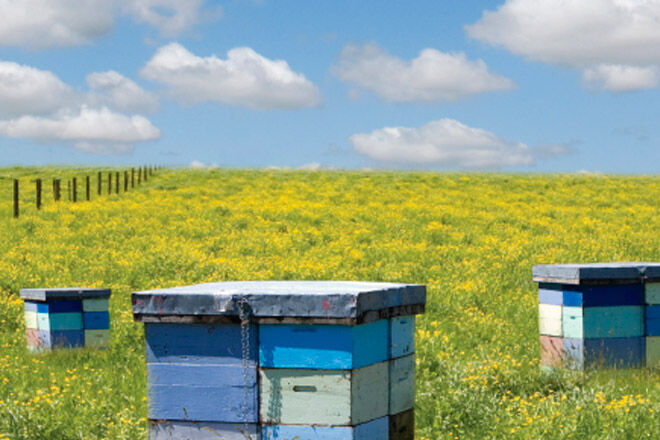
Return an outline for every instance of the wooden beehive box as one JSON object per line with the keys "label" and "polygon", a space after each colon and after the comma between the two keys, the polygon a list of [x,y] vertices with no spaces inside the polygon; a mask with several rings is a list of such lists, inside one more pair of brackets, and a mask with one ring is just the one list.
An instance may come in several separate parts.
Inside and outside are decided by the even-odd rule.
{"label": "wooden beehive box", "polygon": [[542,265],[533,267],[533,280],[539,283],[539,325],[541,348],[541,365],[552,367],[566,367],[576,369],[608,367],[637,367],[658,364],[657,342],[656,310],[654,304],[659,298],[660,263],[596,263],[591,264]]}
{"label": "wooden beehive box", "polygon": [[189,439],[329,439],[412,440],[414,436],[414,314],[423,313],[425,302],[425,286],[383,283],[298,281],[290,282],[255,282],[214,283],[133,293],[133,309],[135,320],[145,323],[149,399],[150,439]]}
{"label": "wooden beehive box", "polygon": [[75,287],[71,288],[39,288],[21,289],[20,294],[25,306],[25,315],[26,337],[28,349],[32,351],[41,351],[56,348],[89,347],[104,348],[108,346],[110,324],[108,304],[111,291],[107,289]]}

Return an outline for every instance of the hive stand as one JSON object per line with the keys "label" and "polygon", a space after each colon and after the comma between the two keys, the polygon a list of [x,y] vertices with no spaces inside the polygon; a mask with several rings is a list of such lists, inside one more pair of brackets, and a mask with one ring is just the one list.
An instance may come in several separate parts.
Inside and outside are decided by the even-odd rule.
{"label": "hive stand", "polygon": [[424,286],[386,283],[291,281],[213,283],[133,293],[134,320],[145,323],[149,406],[149,437],[153,440],[167,439],[284,440],[414,440],[414,337],[415,315],[424,312],[426,294]]}
{"label": "hive stand", "polygon": [[85,347],[104,348],[108,347],[110,323],[108,306],[111,289],[71,287],[72,288],[39,288],[21,289],[20,296],[24,301],[25,313],[26,336],[28,349],[36,352],[59,348]]}
{"label": "hive stand", "polygon": [[629,368],[647,366],[652,367],[660,365],[660,263],[605,263],[550,265],[533,266],[533,280],[539,283],[539,307],[540,353],[541,365],[545,367],[564,367],[580,370],[591,368]]}

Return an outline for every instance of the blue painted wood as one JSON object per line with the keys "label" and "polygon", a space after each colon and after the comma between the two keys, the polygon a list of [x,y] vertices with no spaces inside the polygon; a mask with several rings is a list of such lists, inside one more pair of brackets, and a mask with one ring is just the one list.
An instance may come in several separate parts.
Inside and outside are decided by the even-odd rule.
{"label": "blue painted wood", "polygon": [[[145,327],[146,351],[147,362],[174,363],[183,363],[237,365],[241,365],[241,340],[239,324],[212,325],[182,325],[178,324],[148,323]],[[250,349],[248,363],[252,366],[257,364],[258,343],[256,325],[249,325]]]}
{"label": "blue painted wood", "polygon": [[642,306],[619,306],[617,307],[591,307],[587,308],[573,307],[564,307],[562,322],[564,336],[570,338],[614,338],[639,337],[644,335],[644,311]]}
{"label": "blue painted wood", "polygon": [[358,368],[387,360],[389,353],[389,320],[380,320],[372,323],[354,326],[347,325],[263,324],[259,325],[259,350],[260,366],[268,368],[342,369],[351,369]]}
{"label": "blue painted wood", "polygon": [[110,323],[109,312],[105,311],[106,312],[83,312],[82,316],[84,329],[92,330],[93,329],[110,329]]}
{"label": "blue painted wood", "polygon": [[554,290],[547,288],[539,288],[538,297],[539,304],[562,305],[563,303],[563,290]]}
{"label": "blue painted wood", "polygon": [[262,428],[262,440],[372,440],[389,440],[389,421],[388,417],[383,417],[372,421],[355,426],[317,426],[295,425],[267,425]]}
{"label": "blue painted wood", "polygon": [[[195,387],[243,387],[245,383],[244,371],[241,365],[221,365],[170,364],[156,363],[147,363],[147,375],[149,384],[161,386],[170,385],[177,385]],[[256,387],[257,381],[257,369],[255,365],[246,370],[248,387],[252,389]]]}
{"label": "blue painted wood", "polygon": [[409,316],[396,317],[390,319],[390,351],[389,355],[391,359],[406,356],[414,353],[415,343],[415,318],[414,314]]}
{"label": "blue painted wood", "polygon": [[80,347],[84,346],[84,331],[80,330],[58,330],[56,331],[51,331],[50,334],[51,348],[65,348]]}
{"label": "blue painted wood", "polygon": [[261,431],[257,424],[249,424],[246,432],[244,424],[215,423],[211,422],[194,422],[151,420],[149,423],[149,440],[259,440]]}
{"label": "blue painted wood", "polygon": [[52,347],[51,333],[47,330],[38,330],[38,345],[40,348],[49,349]]}
{"label": "blue painted wood", "polygon": [[571,286],[564,286],[563,295],[563,305],[571,307],[602,307],[611,306],[642,305],[644,301],[644,288],[643,284],[623,284],[621,285],[593,285]]}
{"label": "blue painted wood", "polygon": [[594,338],[584,339],[564,338],[564,349],[568,367],[576,369],[608,367],[611,368],[633,368],[643,366],[645,362],[645,337],[635,337],[633,338]]}
{"label": "blue painted wood", "polygon": [[660,336],[660,306],[647,306],[645,309],[645,332],[647,336]]}
{"label": "blue painted wood", "polygon": [[28,312],[38,312],[38,302],[26,301],[24,303],[25,311]]}

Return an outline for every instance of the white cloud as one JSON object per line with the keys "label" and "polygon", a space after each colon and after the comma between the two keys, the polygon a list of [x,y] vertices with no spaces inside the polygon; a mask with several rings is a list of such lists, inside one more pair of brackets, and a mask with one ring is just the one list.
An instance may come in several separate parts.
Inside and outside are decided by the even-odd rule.
{"label": "white cloud", "polygon": [[658,70],[655,66],[645,67],[639,67],[619,65],[601,65],[583,70],[583,79],[587,85],[592,88],[620,92],[631,91],[643,89],[653,88],[658,86]]}
{"label": "white cloud", "polygon": [[19,46],[35,48],[44,48],[56,46],[73,46],[89,43],[95,39],[110,32],[114,24],[115,0],[0,0],[0,46]]}
{"label": "white cloud", "polygon": [[203,8],[204,0],[127,0],[125,3],[125,10],[137,21],[146,23],[159,29],[163,35],[171,36],[179,34],[190,29],[200,22],[219,18],[223,10],[219,7],[212,11],[208,11]]}
{"label": "white cloud", "polygon": [[51,72],[41,70],[11,62],[0,61],[0,118],[12,117],[27,114],[44,114],[53,112],[61,108],[63,103],[79,100],[73,89],[64,83]]}
{"label": "white cloud", "polygon": [[156,95],[144,90],[133,81],[114,71],[108,71],[106,72],[95,72],[87,75],[86,80],[90,88],[98,93],[90,96],[91,100],[98,101],[117,109],[130,112],[147,112],[154,111],[159,107],[159,102]]}
{"label": "white cloud", "polygon": [[197,169],[216,169],[220,167],[215,163],[213,163],[210,165],[205,164],[205,163],[198,160],[193,160],[189,165],[190,168]]}
{"label": "white cloud", "polygon": [[445,53],[429,48],[422,50],[417,58],[407,61],[389,54],[374,44],[368,44],[361,46],[347,45],[342,52],[338,63],[334,69],[339,78],[343,81],[358,85],[375,93],[386,100],[400,102],[423,101],[454,101],[475,94],[498,90],[507,90],[514,87],[514,83],[509,79],[490,73],[483,60],[469,61],[463,53]]}
{"label": "white cloud", "polygon": [[210,21],[220,17],[221,8],[209,11],[204,8],[204,0],[0,0],[0,46],[14,46],[40,49],[61,46],[76,46],[90,43],[96,39],[111,32],[118,17],[124,14],[131,16],[135,21],[145,23],[158,29],[163,35],[172,36],[189,30],[202,21]]}
{"label": "white cloud", "polygon": [[529,59],[583,70],[588,84],[596,84],[608,90],[623,91],[657,86],[657,82],[648,69],[660,64],[660,0],[558,0],[554,1],[538,0],[508,0],[495,11],[485,11],[481,19],[474,24],[465,27],[469,36],[492,45],[501,47]]}
{"label": "white cloud", "polygon": [[292,71],[287,62],[282,60],[269,60],[247,47],[236,48],[229,51],[226,60],[220,59],[213,55],[209,57],[197,57],[178,43],[171,43],[159,49],[140,72],[146,78],[164,84],[168,87],[168,93],[176,99],[186,103],[194,103],[215,101],[257,109],[291,109],[314,106],[320,104],[320,94],[316,86],[299,73]]}
{"label": "white cloud", "polygon": [[132,151],[134,143],[153,140],[160,137],[160,131],[141,115],[125,115],[115,110],[136,110],[141,106],[143,110],[156,104],[155,98],[132,81],[115,72],[94,73],[88,76],[88,82],[93,92],[76,91],[51,72],[9,62],[0,62],[0,135],[15,138],[27,138],[41,142],[64,142],[84,151],[99,153],[123,153]]}
{"label": "white cloud", "polygon": [[[485,130],[470,127],[451,119],[440,119],[418,128],[398,127],[388,127],[367,133],[355,134],[349,138],[357,152],[379,161],[403,165],[417,165],[468,168],[495,168],[533,165],[537,156],[537,152],[523,143],[505,140]],[[565,154],[567,150],[555,150],[554,154]],[[549,149],[544,147],[543,154],[548,155]]]}
{"label": "white cloud", "polygon": [[45,117],[28,115],[9,120],[0,121],[0,134],[14,138],[28,138],[42,142],[57,142],[62,141],[71,142],[78,148],[87,151],[107,153],[109,149],[114,152],[123,152],[130,150],[132,143],[159,139],[161,130],[152,125],[150,121],[140,115],[128,116],[114,112],[106,108],[94,109],[82,106],[78,112],[60,110],[57,114]]}

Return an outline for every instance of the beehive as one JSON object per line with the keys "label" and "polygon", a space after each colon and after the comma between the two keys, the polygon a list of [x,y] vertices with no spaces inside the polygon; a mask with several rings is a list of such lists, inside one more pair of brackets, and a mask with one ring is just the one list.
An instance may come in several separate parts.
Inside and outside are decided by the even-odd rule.
{"label": "beehive", "polygon": [[660,330],[660,263],[594,263],[590,264],[543,265],[533,267],[533,280],[539,283],[539,305],[540,357],[542,366],[578,369],[607,367],[622,368],[660,365],[659,341]]}
{"label": "beehive", "polygon": [[414,436],[414,335],[415,315],[424,312],[425,286],[383,283],[298,281],[292,282],[255,282],[214,283],[133,293],[133,310],[135,319],[145,324],[147,359],[150,439],[283,439],[412,440]]}
{"label": "beehive", "polygon": [[58,348],[87,347],[104,348],[108,346],[110,325],[108,304],[111,291],[108,289],[72,287],[74,288],[39,288],[21,289],[20,296],[24,300],[26,335],[28,349],[34,351],[40,351]]}

